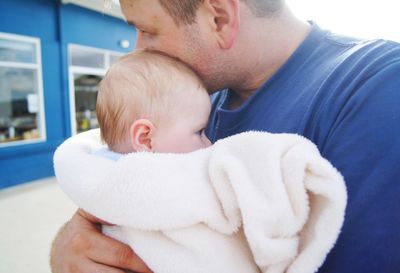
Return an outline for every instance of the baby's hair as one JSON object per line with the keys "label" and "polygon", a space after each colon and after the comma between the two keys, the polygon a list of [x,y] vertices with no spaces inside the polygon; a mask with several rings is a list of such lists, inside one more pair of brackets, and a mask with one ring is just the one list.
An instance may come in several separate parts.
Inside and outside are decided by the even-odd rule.
{"label": "baby's hair", "polygon": [[121,57],[116,63],[112,65],[99,85],[96,110],[100,128],[102,141],[108,144],[109,148],[114,151],[119,152],[119,147],[128,139],[130,126],[136,119],[145,118],[157,124],[161,117],[170,116],[174,110],[174,105],[184,101],[188,103],[194,91],[201,92],[197,89],[204,89],[203,85],[195,73],[183,63],[163,53],[154,51],[144,50],[139,50]]}

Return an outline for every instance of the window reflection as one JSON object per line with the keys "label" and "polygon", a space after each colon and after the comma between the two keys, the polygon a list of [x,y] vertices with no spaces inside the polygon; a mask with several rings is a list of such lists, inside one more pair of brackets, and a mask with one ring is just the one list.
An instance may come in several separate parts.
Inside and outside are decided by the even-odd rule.
{"label": "window reflection", "polygon": [[91,67],[94,68],[104,68],[105,64],[105,58],[103,53],[91,50],[74,47],[70,47],[70,64],[73,66]]}
{"label": "window reflection", "polygon": [[96,109],[97,91],[98,85],[102,78],[101,76],[81,74],[74,74],[75,103],[76,115],[76,128],[78,133],[81,132],[98,127],[98,124],[96,114]]}
{"label": "window reflection", "polygon": [[22,43],[18,41],[14,41],[0,37],[0,61],[15,62],[32,63],[36,63],[35,45],[28,43]]}
{"label": "window reflection", "polygon": [[39,71],[40,68],[37,59],[36,52],[39,42],[29,42],[37,39],[35,39],[17,36],[11,35],[0,33],[0,145],[11,143],[19,143],[28,140],[37,140],[44,137],[41,132],[44,128],[44,124],[41,124],[42,106],[41,108],[42,93],[39,89],[39,82],[40,78]]}
{"label": "window reflection", "polygon": [[37,119],[38,107],[37,88],[37,77],[36,72],[28,69],[14,68],[6,68],[0,67],[0,141],[13,141],[26,139],[39,138]]}
{"label": "window reflection", "polygon": [[108,68],[122,56],[122,53],[118,52],[72,44],[69,47],[69,69],[70,85],[71,111],[71,120],[72,134],[83,132],[91,129],[98,128],[98,123],[96,113],[96,105],[98,86],[99,83],[104,76]]}

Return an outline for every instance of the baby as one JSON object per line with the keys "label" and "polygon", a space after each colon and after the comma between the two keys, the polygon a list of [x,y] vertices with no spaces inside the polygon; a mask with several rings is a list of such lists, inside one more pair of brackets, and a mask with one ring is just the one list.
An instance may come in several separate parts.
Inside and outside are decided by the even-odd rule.
{"label": "baby", "polygon": [[180,62],[160,53],[141,51],[137,51],[123,57],[109,69],[99,86],[96,109],[102,138],[112,151],[123,154],[142,151],[165,153],[186,153],[210,146],[210,142],[205,135],[204,130],[207,125],[211,105],[209,96],[202,83],[193,71]]}
{"label": "baby", "polygon": [[222,273],[260,273],[311,273],[317,271],[336,240],[342,225],[346,200],[346,193],[342,177],[319,153],[314,144],[298,135],[249,132],[222,139],[211,146],[204,132],[210,112],[210,98],[200,80],[187,66],[172,58],[160,53],[145,51],[137,51],[123,57],[111,67],[99,87],[97,109],[101,138],[112,152],[98,153],[103,148],[98,129],[74,136],[63,143],[57,150],[54,157],[55,172],[61,187],[78,206],[115,226],[103,226],[103,232],[130,245],[155,273]]}

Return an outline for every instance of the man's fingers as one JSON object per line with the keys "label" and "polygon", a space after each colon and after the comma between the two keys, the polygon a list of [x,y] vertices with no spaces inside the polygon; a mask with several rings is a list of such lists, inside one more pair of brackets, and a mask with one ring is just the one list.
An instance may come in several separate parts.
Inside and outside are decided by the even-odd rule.
{"label": "man's fingers", "polygon": [[[78,265],[81,267],[79,268],[84,268],[84,271],[85,272],[104,273],[125,273],[125,271],[124,270],[110,267],[100,264],[99,264],[88,262],[86,263]],[[80,271],[76,268],[70,268],[69,272],[83,272],[83,271]]]}
{"label": "man's fingers", "polygon": [[148,273],[152,272],[138,256],[134,253],[130,247],[120,242],[99,233],[100,234],[94,234],[89,238],[85,238],[85,240],[89,240],[84,243],[80,243],[77,245],[86,245],[86,253],[88,258],[96,262],[101,262],[101,263],[120,268],[127,269],[140,273]]}
{"label": "man's fingers", "polygon": [[[53,273],[70,272],[84,272],[107,273],[124,273],[124,269],[139,273],[150,273],[151,271],[143,262],[128,246],[121,243],[102,234],[99,220],[80,210],[71,219],[68,223],[61,228],[52,246],[50,264]],[[94,219],[93,222],[88,219]]]}
{"label": "man's fingers", "polygon": [[77,213],[82,217],[85,218],[92,223],[96,224],[111,225],[113,225],[112,224],[105,221],[92,215],[81,209],[78,209]]}

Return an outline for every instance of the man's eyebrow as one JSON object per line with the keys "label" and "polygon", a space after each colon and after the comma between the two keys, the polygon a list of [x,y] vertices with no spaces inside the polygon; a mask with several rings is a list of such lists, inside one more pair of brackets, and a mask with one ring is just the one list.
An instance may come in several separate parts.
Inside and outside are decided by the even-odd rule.
{"label": "man's eyebrow", "polygon": [[132,20],[127,20],[127,23],[132,26],[138,29],[143,29],[145,28],[144,25],[143,25],[139,22],[135,22]]}
{"label": "man's eyebrow", "polygon": [[127,20],[127,22],[129,25],[136,26],[136,24],[131,20]]}

